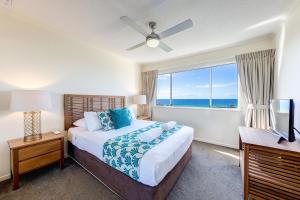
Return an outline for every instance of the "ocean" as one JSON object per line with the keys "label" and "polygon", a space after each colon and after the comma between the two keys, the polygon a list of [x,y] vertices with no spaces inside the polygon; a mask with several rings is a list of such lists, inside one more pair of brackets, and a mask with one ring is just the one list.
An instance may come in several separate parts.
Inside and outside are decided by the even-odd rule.
{"label": "ocean", "polygon": [[[209,108],[210,106],[210,100],[208,99],[172,99],[172,106],[192,107],[200,107]],[[238,100],[236,99],[212,99],[212,108],[237,108],[238,102]],[[157,99],[156,101],[156,105],[164,106],[168,106],[170,103],[169,99]]]}

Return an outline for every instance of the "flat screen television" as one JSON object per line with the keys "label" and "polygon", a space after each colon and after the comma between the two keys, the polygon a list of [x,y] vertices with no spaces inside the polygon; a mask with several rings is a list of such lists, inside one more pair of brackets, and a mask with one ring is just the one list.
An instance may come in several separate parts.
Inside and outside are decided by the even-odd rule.
{"label": "flat screen television", "polygon": [[272,99],[270,103],[270,114],[271,128],[274,132],[280,136],[280,138],[278,142],[279,144],[282,140],[286,140],[290,142],[291,142],[295,141],[294,126],[294,103],[292,99]]}

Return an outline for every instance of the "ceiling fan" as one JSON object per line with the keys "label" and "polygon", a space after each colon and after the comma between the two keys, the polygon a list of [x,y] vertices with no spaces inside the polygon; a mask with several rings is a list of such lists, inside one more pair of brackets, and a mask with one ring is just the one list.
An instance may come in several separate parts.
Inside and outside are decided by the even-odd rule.
{"label": "ceiling fan", "polygon": [[129,51],[137,48],[142,46],[146,44],[150,47],[153,48],[159,47],[166,52],[169,52],[173,50],[173,49],[163,42],[160,40],[166,38],[173,35],[190,28],[193,27],[193,22],[190,18],[158,34],[154,32],[155,29],[157,24],[153,21],[149,22],[149,26],[151,30],[152,30],[150,34],[148,33],[131,19],[127,16],[123,16],[119,18],[132,28],[146,37],[146,40],[143,42],[131,47],[125,50]]}

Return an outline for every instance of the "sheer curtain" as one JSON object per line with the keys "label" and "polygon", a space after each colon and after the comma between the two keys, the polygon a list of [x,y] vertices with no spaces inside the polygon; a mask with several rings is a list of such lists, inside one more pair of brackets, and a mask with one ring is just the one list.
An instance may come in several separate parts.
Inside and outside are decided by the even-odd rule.
{"label": "sheer curtain", "polygon": [[153,70],[153,71],[142,72],[141,79],[142,79],[141,90],[141,94],[146,95],[147,103],[146,105],[142,105],[141,108],[140,115],[144,115],[149,116],[152,118],[152,108],[154,101],[154,96],[156,89],[156,85],[157,81],[158,71],[157,70]]}
{"label": "sheer curtain", "polygon": [[273,49],[244,54],[236,56],[237,65],[243,94],[248,105],[245,115],[245,123],[247,127],[266,129],[269,127],[270,120],[269,117],[269,101],[273,98],[274,88],[275,61],[275,50]]}

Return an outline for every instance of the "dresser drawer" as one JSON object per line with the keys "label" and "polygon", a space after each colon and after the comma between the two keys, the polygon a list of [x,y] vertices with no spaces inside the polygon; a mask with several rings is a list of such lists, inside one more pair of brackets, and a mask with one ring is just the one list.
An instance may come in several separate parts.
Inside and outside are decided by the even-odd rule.
{"label": "dresser drawer", "polygon": [[61,158],[61,152],[60,150],[49,153],[29,159],[19,162],[19,172],[20,174],[36,169],[54,162],[60,160]]}
{"label": "dresser drawer", "polygon": [[23,148],[18,151],[19,161],[21,161],[38,156],[49,153],[50,152],[56,151],[61,149],[61,140],[54,140],[48,142],[34,145],[29,147]]}

